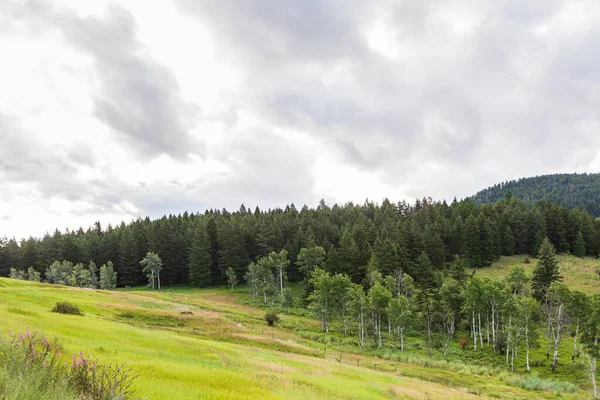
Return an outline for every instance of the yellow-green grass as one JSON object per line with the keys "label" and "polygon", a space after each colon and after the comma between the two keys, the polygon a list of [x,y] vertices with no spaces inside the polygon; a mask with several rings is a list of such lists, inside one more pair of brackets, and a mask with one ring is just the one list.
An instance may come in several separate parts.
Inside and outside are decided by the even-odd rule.
{"label": "yellow-green grass", "polygon": [[[105,362],[127,364],[138,376],[133,386],[137,395],[149,399],[267,399],[282,398],[313,399],[330,398],[367,399],[390,398],[426,398],[465,399],[478,397],[474,393],[502,398],[530,399],[559,398],[552,393],[531,391],[505,385],[499,376],[475,376],[445,369],[398,363],[393,367],[379,359],[355,354],[345,354],[340,362],[340,353],[330,350],[326,357],[323,346],[303,339],[287,328],[268,328],[262,318],[264,310],[237,303],[235,295],[220,289],[201,290],[181,289],[158,292],[138,291],[119,291],[111,292],[72,288],[0,278],[0,332],[37,331],[51,338],[57,337],[64,348],[63,355],[67,361],[70,354],[82,351]],[[81,307],[86,314],[82,317],[51,313],[50,309],[58,301],[69,301]],[[315,325],[315,321],[307,317],[293,317],[295,324]],[[560,398],[576,398],[580,394],[562,394]],[[375,371],[376,363],[386,371]]]}
{"label": "yellow-green grass", "polygon": [[[564,278],[563,282],[572,290],[578,290],[590,294],[594,294],[600,292],[600,277],[597,272],[600,271],[600,259],[585,257],[587,258],[581,258],[570,255],[557,255],[561,272]],[[530,277],[538,261],[536,258],[529,258],[529,263],[525,263],[525,256],[511,256],[509,257],[502,257],[498,260],[493,262],[491,267],[477,269],[476,274],[477,277],[501,278],[506,277],[514,266],[519,266],[523,267]]]}

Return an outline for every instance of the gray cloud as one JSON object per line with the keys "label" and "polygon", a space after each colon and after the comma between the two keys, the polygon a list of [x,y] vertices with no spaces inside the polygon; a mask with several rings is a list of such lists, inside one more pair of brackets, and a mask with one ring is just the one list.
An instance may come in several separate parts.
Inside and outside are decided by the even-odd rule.
{"label": "gray cloud", "polygon": [[[274,124],[302,130],[316,137],[330,139],[327,143],[338,148],[348,164],[379,173],[389,184],[408,184],[408,195],[416,197],[431,194],[437,197],[465,196],[488,184],[514,177],[573,170],[589,164],[598,154],[596,137],[583,133],[577,114],[598,122],[600,76],[598,70],[598,28],[590,27],[569,34],[550,27],[548,39],[538,30],[560,12],[566,1],[534,1],[525,6],[517,1],[479,3],[477,8],[466,2],[384,2],[375,7],[362,2],[326,2],[310,1],[274,2],[194,1],[182,0],[178,3],[186,13],[192,13],[202,25],[208,27],[219,44],[217,55],[222,62],[244,66],[245,80],[233,101],[262,115]],[[397,58],[387,58],[370,49],[364,31],[376,17],[384,19],[396,33],[392,38],[400,48]],[[439,19],[443,8],[457,13],[472,12],[481,14],[470,31],[457,33],[451,23]],[[574,158],[564,157],[564,148],[578,151]],[[458,27],[466,27],[468,22],[458,21]]]}
{"label": "gray cloud", "polygon": [[204,157],[205,145],[188,131],[197,123],[200,111],[198,107],[183,100],[177,79],[171,71],[147,55],[144,47],[137,38],[137,25],[134,17],[128,10],[116,5],[110,6],[103,17],[82,17],[69,10],[64,10],[42,1],[31,1],[7,8],[15,18],[28,22],[32,29],[59,30],[71,46],[92,57],[99,87],[92,94],[95,114],[102,122],[115,131],[123,142],[131,151],[149,159],[161,154],[167,154],[176,159],[185,161],[190,153]]}
{"label": "gray cloud", "polygon": [[[386,0],[372,4],[358,0],[220,1],[175,0],[180,13],[210,33],[213,43],[211,56],[236,72],[236,84],[218,92],[213,109],[202,110],[184,100],[176,74],[153,58],[138,34],[138,17],[121,6],[113,5],[101,16],[83,16],[47,1],[0,1],[0,34],[15,34],[21,38],[50,37],[90,59],[89,90],[94,118],[106,126],[137,167],[165,153],[178,163],[189,161],[192,153],[208,163],[218,161],[221,171],[195,179],[171,176],[162,183],[135,176],[129,184],[108,167],[111,157],[104,148],[71,143],[48,146],[34,138],[52,132],[31,132],[24,128],[27,118],[37,118],[34,106],[16,117],[0,114],[0,188],[12,182],[25,183],[22,193],[26,198],[58,196],[71,200],[85,199],[91,208],[74,212],[83,215],[115,211],[125,200],[153,217],[188,210],[226,207],[234,210],[243,202],[248,206],[273,207],[292,202],[314,204],[324,193],[315,193],[315,146],[325,146],[341,157],[341,162],[374,174],[390,186],[402,186],[409,197],[463,197],[497,181],[539,174],[584,170],[594,163],[600,147],[600,53],[600,25],[556,18],[568,0],[500,1],[402,1]],[[386,25],[385,40],[394,54],[391,58],[370,47],[367,34],[378,22]],[[287,128],[310,136],[315,140],[299,143],[281,135]],[[58,67],[77,73],[67,60],[55,60]],[[213,126],[225,127],[214,141],[211,136]],[[581,2],[592,15],[594,0]],[[77,173],[87,169],[94,171],[86,180]],[[552,25],[561,19],[571,26]],[[0,190],[0,199],[13,196]]]}

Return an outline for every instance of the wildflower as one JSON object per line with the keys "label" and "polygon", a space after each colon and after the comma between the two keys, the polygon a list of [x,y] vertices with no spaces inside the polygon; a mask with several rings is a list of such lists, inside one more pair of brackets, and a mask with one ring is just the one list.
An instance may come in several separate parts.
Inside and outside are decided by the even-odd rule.
{"label": "wildflower", "polygon": [[44,360],[42,364],[45,368],[47,366],[47,362]]}
{"label": "wildflower", "polygon": [[24,337],[22,333],[19,334],[19,339],[22,340],[24,339]]}
{"label": "wildflower", "polygon": [[61,355],[60,351],[57,351],[56,353],[56,357],[60,357]]}
{"label": "wildflower", "polygon": [[30,336],[30,332],[28,329],[26,332],[26,336],[29,337]]}

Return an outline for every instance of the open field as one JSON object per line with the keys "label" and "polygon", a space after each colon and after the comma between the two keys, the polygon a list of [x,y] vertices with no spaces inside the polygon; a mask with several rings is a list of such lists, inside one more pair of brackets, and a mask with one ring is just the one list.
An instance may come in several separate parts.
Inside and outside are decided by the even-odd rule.
{"label": "open field", "polygon": [[[557,255],[556,257],[560,265],[561,273],[564,278],[563,282],[572,290],[578,290],[588,294],[592,294],[600,292],[600,259],[590,258],[591,257],[580,258],[570,255]],[[538,261],[536,258],[529,258],[530,263],[524,263],[526,256],[521,256],[502,257],[500,260],[493,262],[491,267],[478,269],[475,275],[479,277],[502,278],[507,276],[512,268],[516,266],[522,266],[530,277]]]}
{"label": "open field", "polygon": [[[478,375],[475,367],[472,372],[421,365],[383,359],[341,351],[332,345],[327,350],[322,342],[306,338],[306,332],[318,333],[318,323],[308,316],[286,315],[279,327],[269,328],[263,320],[265,310],[240,303],[238,295],[224,289],[195,290],[182,288],[166,289],[160,292],[140,291],[103,291],[71,288],[0,278],[0,332],[35,330],[49,337],[58,337],[67,355],[82,351],[105,362],[124,363],[133,368],[138,377],[134,384],[137,395],[144,398],[213,399],[240,398],[341,398],[364,399],[389,398],[435,398],[458,399],[487,397],[516,399],[557,398],[579,398],[581,393],[564,393],[559,396],[549,392],[531,391],[507,385],[501,374]],[[66,301],[79,305],[87,315],[82,317],[54,314],[49,311],[56,301]]]}

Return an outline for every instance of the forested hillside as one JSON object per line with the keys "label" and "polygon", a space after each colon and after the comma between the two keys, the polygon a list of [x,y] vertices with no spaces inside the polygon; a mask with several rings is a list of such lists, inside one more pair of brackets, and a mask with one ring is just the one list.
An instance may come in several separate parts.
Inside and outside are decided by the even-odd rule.
{"label": "forested hillside", "polygon": [[579,208],[600,217],[600,174],[554,174],[509,181],[497,184],[479,192],[471,198],[479,204],[492,203],[500,200],[508,193],[524,201],[528,204],[532,204],[540,200],[546,200],[560,205],[568,209]]}
{"label": "forested hillside", "polygon": [[41,275],[41,279],[48,279],[49,267],[55,260],[64,260],[87,267],[92,262],[99,267],[111,261],[117,273],[117,286],[133,286],[148,282],[139,263],[148,251],[157,252],[163,263],[161,278],[164,284],[192,284],[196,286],[220,285],[226,282],[226,271],[231,267],[240,280],[247,273],[249,264],[273,251],[287,250],[290,262],[288,277],[292,281],[301,279],[296,260],[301,249],[313,243],[325,249],[325,271],[332,273],[346,273],[355,283],[364,283],[370,261],[374,255],[382,276],[392,275],[398,268],[414,277],[417,282],[428,279],[419,268],[422,252],[427,255],[434,270],[441,270],[456,255],[461,255],[469,267],[485,267],[501,255],[524,254],[537,254],[540,243],[546,235],[560,253],[597,256],[600,252],[600,222],[586,211],[570,210],[545,200],[531,205],[515,198],[507,197],[493,204],[478,205],[474,200],[455,201],[451,204],[425,199],[413,203],[384,201],[379,205],[371,202],[329,206],[322,201],[316,209],[305,207],[299,210],[292,204],[284,209],[263,211],[257,208],[253,211],[242,205],[238,211],[211,210],[203,214],[172,215],[152,221],[148,218],[105,228],[96,223],[88,229],[71,232],[56,231],[41,238],[29,238],[19,242],[14,239],[3,239],[0,248],[0,276],[8,276],[11,268],[26,270],[31,267]]}

